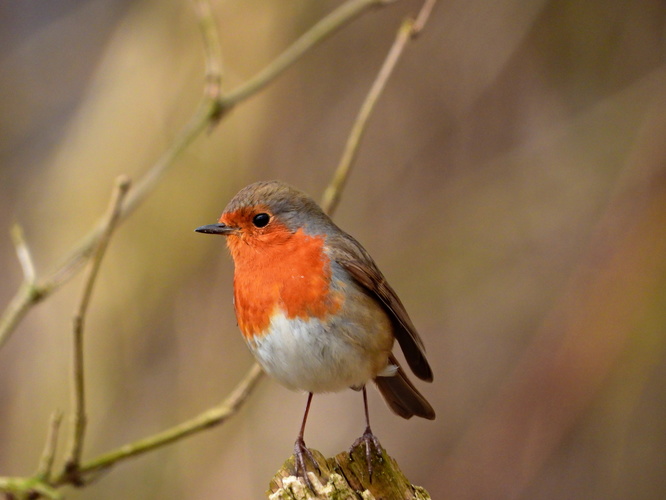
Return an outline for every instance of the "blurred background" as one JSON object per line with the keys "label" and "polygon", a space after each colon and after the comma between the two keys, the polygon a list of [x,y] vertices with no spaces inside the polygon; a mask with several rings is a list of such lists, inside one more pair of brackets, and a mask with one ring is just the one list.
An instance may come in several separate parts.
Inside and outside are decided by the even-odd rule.
{"label": "blurred background", "polygon": [[[666,495],[666,5],[661,0],[449,0],[441,0],[422,36],[409,46],[374,115],[334,220],[366,246],[402,299],[424,339],[435,374],[434,384],[417,384],[437,409],[437,421],[403,420],[390,413],[375,390],[369,392],[373,430],[413,483],[425,486],[434,499],[665,499]],[[337,163],[352,122],[404,16],[419,10],[420,2],[402,1],[365,15],[321,45],[260,94],[241,104],[227,119],[188,148],[151,197],[117,230],[103,263],[87,321],[86,354],[89,427],[83,461],[183,421],[222,401],[253,362],[237,329],[232,306],[232,264],[221,239],[194,234],[193,228],[215,221],[231,196],[249,182],[278,177],[320,198]],[[0,3],[0,259],[0,304],[4,310],[23,278],[9,234],[13,221],[22,224],[40,276],[52,271],[105,210],[115,177],[124,173],[137,180],[172,141],[200,100],[204,71],[201,39],[191,2],[175,0],[32,0]],[[262,498],[271,476],[290,455],[306,399],[265,378],[239,413],[227,423],[113,468],[84,490],[64,489],[70,499]],[[80,275],[30,312],[0,352],[0,475],[29,475],[36,469],[52,410],[69,410],[71,319],[80,291]],[[339,2],[324,0],[212,0],[225,58],[224,88],[228,90],[247,80]],[[315,397],[305,436],[307,444],[330,456],[346,449],[364,429],[361,395],[349,392]]]}

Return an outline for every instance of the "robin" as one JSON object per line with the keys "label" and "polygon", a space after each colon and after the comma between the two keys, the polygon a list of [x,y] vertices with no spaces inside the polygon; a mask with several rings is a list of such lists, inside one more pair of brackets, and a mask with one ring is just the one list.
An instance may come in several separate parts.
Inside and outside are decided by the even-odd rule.
{"label": "robin", "polygon": [[397,340],[413,373],[420,379],[430,382],[433,378],[422,341],[400,300],[365,249],[352,237],[340,229],[309,196],[280,181],[255,182],[242,189],[229,203],[217,223],[196,228],[197,233],[224,235],[234,263],[234,304],[238,325],[250,349],[263,369],[287,388],[307,392],[308,396],[303,420],[294,448],[297,471],[312,489],[306,470],[305,457],[317,467],[316,462],[304,442],[304,431],[313,393],[335,392],[348,388],[362,391],[366,422],[365,432],[351,447],[364,443],[371,480],[371,448],[381,455],[381,448],[370,427],[365,384],[372,379],[390,408],[399,416],[409,419],[412,415],[434,420],[436,412],[413,385],[392,353],[393,343]]}

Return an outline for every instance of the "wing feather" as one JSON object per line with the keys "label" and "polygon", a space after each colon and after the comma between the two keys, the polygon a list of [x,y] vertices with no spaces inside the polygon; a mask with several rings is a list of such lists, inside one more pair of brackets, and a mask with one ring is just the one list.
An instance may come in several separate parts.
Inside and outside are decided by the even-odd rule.
{"label": "wing feather", "polygon": [[384,308],[391,319],[395,336],[405,356],[406,361],[416,376],[421,379],[429,382],[433,380],[433,374],[425,355],[425,347],[404,306],[395,292],[389,284],[370,256],[356,240],[348,235],[336,236],[335,241],[329,247],[330,257],[346,270],[357,283],[369,293],[377,298]]}

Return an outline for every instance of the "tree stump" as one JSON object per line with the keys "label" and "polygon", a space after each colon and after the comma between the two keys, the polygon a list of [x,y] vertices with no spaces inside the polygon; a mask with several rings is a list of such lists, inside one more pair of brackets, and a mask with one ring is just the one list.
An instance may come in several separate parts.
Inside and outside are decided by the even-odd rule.
{"label": "tree stump", "polygon": [[282,467],[271,480],[267,494],[269,500],[301,500],[324,499],[347,500],[430,500],[429,494],[421,487],[412,485],[403,474],[395,460],[387,454],[383,447],[381,456],[372,452],[372,482],[369,481],[365,446],[363,444],[354,448],[351,455],[346,451],[327,459],[317,450],[311,450],[322,473],[319,474],[308,464],[308,474],[316,492],[310,491],[302,477],[296,476],[295,462],[293,456],[286,460]]}

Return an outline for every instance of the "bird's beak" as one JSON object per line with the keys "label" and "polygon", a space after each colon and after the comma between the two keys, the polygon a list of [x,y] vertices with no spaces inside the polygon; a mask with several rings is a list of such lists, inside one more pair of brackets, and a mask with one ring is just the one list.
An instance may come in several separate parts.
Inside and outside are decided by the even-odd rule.
{"label": "bird's beak", "polygon": [[221,223],[216,223],[202,226],[195,229],[196,232],[210,234],[229,235],[238,232],[238,228]]}

